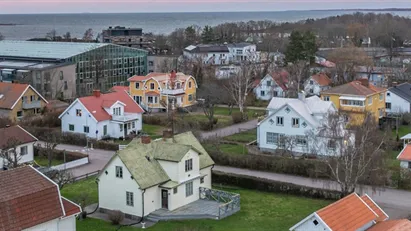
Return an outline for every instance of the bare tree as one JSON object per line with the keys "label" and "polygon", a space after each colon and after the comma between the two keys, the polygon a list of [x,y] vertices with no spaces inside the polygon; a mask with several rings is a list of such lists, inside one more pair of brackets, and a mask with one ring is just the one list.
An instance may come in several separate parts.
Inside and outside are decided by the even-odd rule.
{"label": "bare tree", "polygon": [[305,61],[301,60],[302,61],[297,61],[296,63],[290,64],[287,68],[288,71],[290,75],[289,78],[289,84],[291,87],[290,91],[291,90],[293,90],[297,92],[297,93],[300,92],[301,87],[303,83],[308,77],[309,64]]}
{"label": "bare tree", "polygon": [[90,42],[91,41],[94,39],[94,34],[92,28],[90,28],[86,30],[83,36],[83,40],[86,41]]}
{"label": "bare tree", "polygon": [[200,100],[200,105],[203,110],[204,113],[208,120],[210,130],[213,128],[214,124],[214,111],[216,104],[220,103],[221,102],[221,98],[224,93],[224,89],[221,88],[221,86],[217,80],[213,81],[208,81],[208,82],[203,84],[203,85],[198,91],[198,96]]}
{"label": "bare tree", "polygon": [[18,147],[21,143],[17,138],[13,137],[12,137],[7,140],[6,144],[0,147],[0,159],[3,159],[3,167],[10,168],[14,168],[18,167],[19,163],[19,162],[22,158],[22,156]]}
{"label": "bare tree", "polygon": [[55,151],[56,146],[60,143],[60,138],[54,133],[44,133],[46,134],[42,134],[39,138],[43,141],[43,145],[38,144],[40,148],[40,154],[48,159],[48,167],[51,167],[52,165],[52,160],[54,159]]}
{"label": "bare tree", "polygon": [[69,41],[71,38],[71,33],[70,32],[66,32],[63,36],[63,39],[67,41]]}
{"label": "bare tree", "polygon": [[45,175],[55,182],[59,187],[60,190],[62,190],[64,186],[68,184],[73,182],[73,175],[70,171],[66,169],[60,170],[54,170],[54,169],[45,173]]}
{"label": "bare tree", "polygon": [[55,41],[57,37],[57,33],[55,29],[53,29],[46,34],[46,39],[50,40],[51,41]]}

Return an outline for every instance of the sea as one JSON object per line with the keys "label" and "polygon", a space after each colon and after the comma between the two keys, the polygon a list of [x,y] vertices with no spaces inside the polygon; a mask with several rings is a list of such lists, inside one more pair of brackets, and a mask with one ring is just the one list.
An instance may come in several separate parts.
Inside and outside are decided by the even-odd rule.
{"label": "sea", "polygon": [[[94,13],[72,14],[9,14],[0,15],[0,32],[7,40],[26,40],[32,38],[41,38],[45,37],[46,33],[54,29],[60,35],[70,32],[73,37],[82,37],[85,31],[89,28],[93,29],[95,35],[110,26],[119,26],[143,28],[144,33],[151,32],[157,34],[168,34],[177,28],[184,28],[191,25],[197,25],[203,27],[207,25],[213,26],[227,22],[253,21],[268,20],[279,22],[293,22],[310,18],[314,18],[313,19],[354,13],[359,11],[339,10],[315,10],[311,11],[286,11],[264,12],[212,12],[190,13]],[[411,17],[411,11],[379,11],[373,13],[389,13],[400,16]]]}

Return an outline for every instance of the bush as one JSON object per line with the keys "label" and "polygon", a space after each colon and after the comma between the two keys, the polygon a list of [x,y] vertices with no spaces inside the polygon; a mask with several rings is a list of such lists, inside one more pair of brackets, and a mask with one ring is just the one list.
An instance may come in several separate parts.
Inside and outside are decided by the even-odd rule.
{"label": "bush", "polygon": [[51,127],[49,128],[56,127],[60,127],[61,125],[61,120],[58,118],[61,113],[61,111],[50,111],[46,113],[40,116],[41,115],[36,115],[26,116],[20,121],[20,125],[25,126],[44,127]]}
{"label": "bush", "polygon": [[337,200],[342,197],[341,192],[332,190],[319,189],[305,186],[297,185],[290,183],[281,182],[260,178],[250,176],[246,176],[233,174],[227,174],[213,171],[212,175],[213,183],[230,185],[233,186],[237,186],[242,188],[263,191],[289,194],[298,196],[302,196],[314,198],[323,199]]}
{"label": "bush", "polygon": [[213,118],[213,123],[215,126],[218,122],[218,118]]}
{"label": "bush", "polygon": [[143,115],[143,120],[145,124],[154,125],[158,125],[163,126],[167,125],[167,118],[164,116],[147,115]]}
{"label": "bush", "polygon": [[243,114],[240,112],[233,112],[232,115],[232,120],[234,124],[241,123],[243,120]]}
{"label": "bush", "polygon": [[[64,154],[66,162],[72,161],[88,157],[88,155],[83,153],[66,151],[58,150],[54,149],[53,152],[53,159],[60,160],[64,160]],[[46,148],[41,147],[35,146],[34,149],[34,156],[41,156],[43,152],[44,154],[46,150]]]}
{"label": "bush", "polygon": [[108,215],[109,220],[111,221],[113,225],[118,225],[123,221],[125,216],[124,213],[118,210],[113,210],[115,211],[111,211]]}

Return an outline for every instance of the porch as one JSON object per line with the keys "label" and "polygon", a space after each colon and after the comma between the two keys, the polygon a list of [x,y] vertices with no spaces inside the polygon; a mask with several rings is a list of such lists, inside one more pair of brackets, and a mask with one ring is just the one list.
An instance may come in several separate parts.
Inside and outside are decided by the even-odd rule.
{"label": "porch", "polygon": [[198,200],[171,211],[164,209],[160,209],[150,213],[147,217],[148,220],[155,222],[163,220],[177,220],[200,219],[222,219],[228,216],[232,215],[240,210],[240,195],[238,194],[217,190],[199,187],[199,191],[200,195],[200,199]]}

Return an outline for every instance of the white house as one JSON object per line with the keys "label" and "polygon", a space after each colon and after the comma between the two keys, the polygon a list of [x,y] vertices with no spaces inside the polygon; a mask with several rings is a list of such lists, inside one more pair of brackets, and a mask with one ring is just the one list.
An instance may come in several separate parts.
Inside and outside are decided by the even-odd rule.
{"label": "white house", "polygon": [[286,97],[286,95],[288,87],[289,78],[289,74],[288,72],[283,70],[283,71],[271,73],[266,75],[254,89],[254,93],[255,93],[257,99],[266,101],[270,100],[274,97]]}
{"label": "white house", "polygon": [[211,189],[211,172],[214,162],[199,142],[191,132],[187,132],[174,136],[170,135],[160,139],[152,141],[149,136],[144,136],[140,139],[136,139],[131,142],[126,149],[119,151],[102,170],[98,177],[99,202],[100,210],[103,212],[114,210],[119,210],[126,214],[126,218],[137,219],[145,216],[159,209],[174,210],[184,205],[186,205],[199,199],[200,187]]}
{"label": "white house", "polygon": [[[8,154],[11,159],[17,158],[19,164],[33,162],[33,158],[34,146],[35,143],[38,139],[21,127],[17,125],[17,126],[6,127],[4,128],[0,128],[0,153],[3,150],[10,150]],[[9,163],[7,159],[0,156],[0,170],[7,167]]]}
{"label": "white house", "polygon": [[[268,115],[265,119],[258,123],[257,130],[257,136],[258,148],[262,151],[269,152],[273,152],[278,149],[287,150],[297,154],[308,153],[312,153],[320,155],[328,155],[327,150],[322,147],[318,150],[312,150],[317,147],[317,143],[313,143],[313,139],[309,139],[308,134],[318,134],[318,129],[323,126],[328,117],[328,115],[337,111],[333,103],[329,101],[322,101],[319,97],[315,96],[305,98],[304,93],[299,93],[299,99],[273,97],[267,108]],[[330,144],[330,148],[335,148],[334,145]],[[328,140],[323,141],[328,143]]]}
{"label": "white house", "polygon": [[[411,143],[407,143],[397,157],[397,158],[400,162],[401,169],[402,168],[407,169],[411,169]],[[404,137],[400,138],[403,139]]]}
{"label": "white house", "polygon": [[323,73],[319,73],[319,74],[312,75],[309,79],[305,81],[304,86],[304,91],[309,95],[315,95],[320,96],[320,92],[331,88],[331,80],[327,75]]}
{"label": "white house", "polygon": [[190,60],[197,60],[195,59],[201,60],[204,64],[221,65],[225,65],[229,64],[230,57],[230,52],[227,46],[225,45],[204,44],[200,44],[198,45],[191,45],[187,47],[183,50],[183,57],[184,57]]}
{"label": "white house", "polygon": [[15,231],[55,231],[59,230],[64,231],[76,231],[76,221],[75,216],[81,212],[81,208],[76,204],[61,196],[58,185],[31,166],[25,166],[5,171],[0,171],[0,181],[2,184],[0,191],[1,204],[0,209],[0,230]]}
{"label": "white house", "polygon": [[410,113],[411,103],[411,84],[409,83],[403,83],[396,86],[391,87],[387,90],[386,95],[386,111],[387,115],[407,113]]}
{"label": "white house", "polygon": [[126,91],[118,91],[105,94],[101,94],[99,90],[94,90],[92,96],[83,97],[75,100],[59,117],[62,122],[62,132],[82,133],[91,138],[100,139],[106,137],[118,138],[125,137],[132,133],[137,133],[142,130],[142,114],[144,111],[131,97]]}
{"label": "white house", "polygon": [[[388,229],[395,226],[398,224],[386,224],[389,217],[367,194],[360,197],[357,193],[353,193],[311,214],[288,230],[293,231],[329,231],[350,230],[363,231],[367,230],[371,231],[394,230],[398,229]],[[408,221],[407,227],[409,228],[411,223]],[[402,229],[406,231],[410,229]]]}
{"label": "white house", "polygon": [[244,42],[242,43],[237,43],[227,44],[227,46],[230,52],[230,62],[235,63],[240,63],[246,61],[252,62],[256,63],[261,61],[261,56],[259,51],[257,51],[257,46],[254,44]]}

